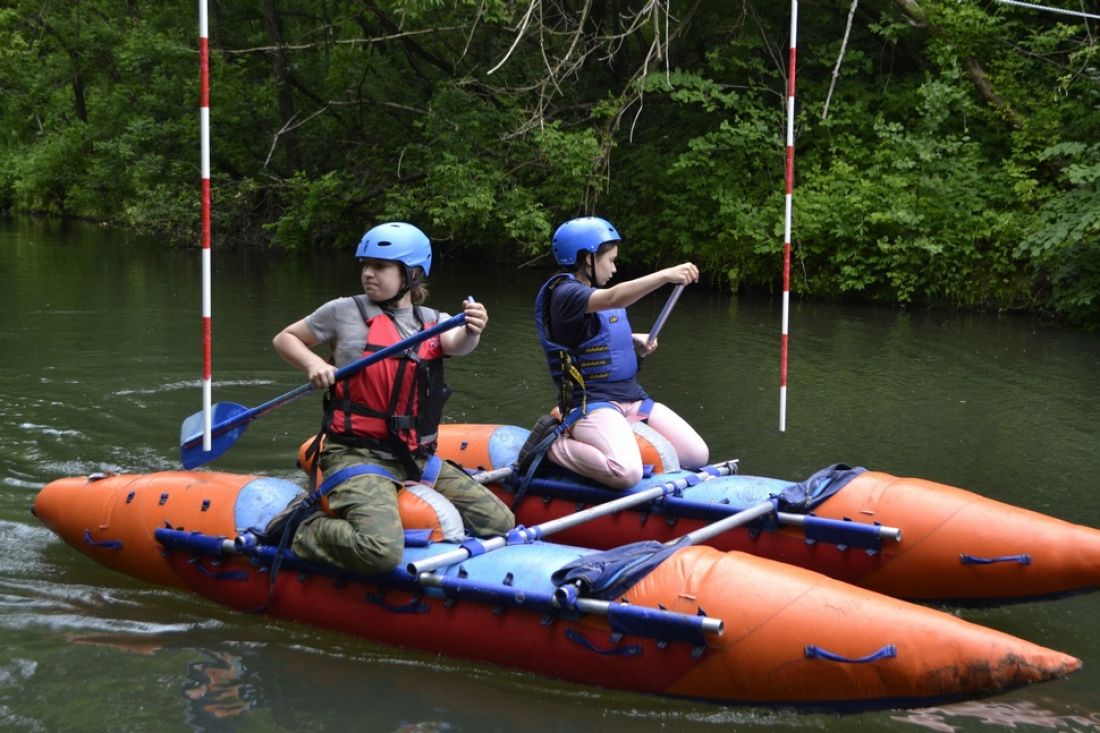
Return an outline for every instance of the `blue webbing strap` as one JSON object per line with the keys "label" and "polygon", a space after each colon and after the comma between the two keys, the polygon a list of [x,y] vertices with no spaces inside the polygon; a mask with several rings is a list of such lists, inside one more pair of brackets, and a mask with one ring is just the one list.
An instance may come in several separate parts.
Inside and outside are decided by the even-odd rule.
{"label": "blue webbing strap", "polygon": [[608,400],[588,402],[585,405],[574,408],[562,419],[562,430],[570,428],[577,422],[591,412],[598,409],[619,409],[616,405]]}
{"label": "blue webbing strap", "polygon": [[367,601],[374,604],[391,613],[400,614],[423,614],[430,613],[431,609],[430,605],[422,602],[423,594],[417,595],[412,598],[407,602],[398,604],[389,603],[385,599],[387,589],[381,588],[375,593],[371,593],[366,596]]}
{"label": "blue webbing strap", "polygon": [[248,570],[225,571],[220,571],[216,572],[207,569],[200,558],[195,558],[191,561],[193,565],[199,573],[216,580],[222,580],[243,581],[248,580],[249,574]]}
{"label": "blue webbing strap", "polygon": [[960,562],[964,565],[985,565],[999,563],[1009,563],[1014,562],[1023,565],[1031,565],[1031,558],[1030,554],[1011,555],[987,558],[973,556],[962,552],[960,555]]}
{"label": "blue webbing strap", "polygon": [[[327,477],[318,489],[311,496],[315,503],[323,496],[330,492],[335,486],[359,475],[371,474],[381,476],[401,485],[402,482],[389,471],[383,467],[371,464],[356,464],[344,468]],[[438,467],[436,467],[436,475],[438,475]]]}
{"label": "blue webbing strap", "polygon": [[866,656],[857,658],[843,656],[823,649],[815,645],[805,645],[804,652],[806,658],[817,659],[836,662],[857,664],[873,662],[882,659],[894,658],[898,655],[896,645],[889,644]]}
{"label": "blue webbing strap", "polygon": [[635,644],[606,648],[600,648],[578,631],[574,629],[570,628],[565,631],[566,638],[598,654],[606,656],[640,656],[643,652],[643,647],[639,644]]}
{"label": "blue webbing strap", "polygon": [[432,529],[404,529],[404,547],[428,547],[431,543],[431,539]]}
{"label": "blue webbing strap", "polygon": [[422,470],[419,482],[430,488],[433,488],[441,472],[443,460],[433,453],[428,457]]}
{"label": "blue webbing strap", "polygon": [[85,530],[84,538],[85,542],[93,546],[103,548],[121,551],[123,547],[123,541],[119,540],[111,540],[97,541],[92,539],[90,529]]}
{"label": "blue webbing strap", "polygon": [[460,546],[468,552],[470,557],[474,557],[485,553],[484,544],[476,538],[469,538],[463,542]]}

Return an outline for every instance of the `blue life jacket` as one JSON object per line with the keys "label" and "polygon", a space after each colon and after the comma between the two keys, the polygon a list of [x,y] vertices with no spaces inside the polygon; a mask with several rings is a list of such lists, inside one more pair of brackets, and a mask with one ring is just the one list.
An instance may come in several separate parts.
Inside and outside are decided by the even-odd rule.
{"label": "blue life jacket", "polygon": [[[535,302],[535,324],[551,375],[560,390],[559,404],[563,411],[578,407],[584,410],[585,405],[597,401],[629,399],[644,399],[645,393],[634,380],[638,370],[638,361],[633,342],[632,332],[624,307],[596,312],[599,328],[595,335],[579,344],[571,346],[552,341],[550,334],[550,303],[553,290],[567,279],[576,279],[572,274],[558,273],[551,277],[540,289]],[[624,386],[631,394],[621,394]]]}

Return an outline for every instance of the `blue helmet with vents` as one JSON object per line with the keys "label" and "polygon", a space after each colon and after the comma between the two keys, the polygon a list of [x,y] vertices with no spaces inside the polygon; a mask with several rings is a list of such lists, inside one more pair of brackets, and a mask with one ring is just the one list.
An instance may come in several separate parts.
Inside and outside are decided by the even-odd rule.
{"label": "blue helmet with vents", "polygon": [[366,232],[359,243],[356,253],[358,259],[370,258],[375,259],[400,261],[409,269],[418,266],[422,268],[426,278],[430,273],[432,255],[430,241],[419,228],[405,222],[388,222],[376,226]]}
{"label": "blue helmet with vents", "polygon": [[595,253],[603,243],[621,241],[621,237],[613,225],[605,219],[593,216],[571,219],[558,227],[552,239],[552,252],[557,264],[564,266],[576,265],[578,254],[583,251]]}

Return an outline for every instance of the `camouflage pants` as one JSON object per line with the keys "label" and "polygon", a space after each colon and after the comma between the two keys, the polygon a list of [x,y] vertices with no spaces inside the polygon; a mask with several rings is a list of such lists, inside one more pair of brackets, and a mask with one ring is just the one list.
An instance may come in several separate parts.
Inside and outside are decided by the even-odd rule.
{"label": "camouflage pants", "polygon": [[[292,549],[303,560],[333,564],[361,573],[381,573],[394,569],[403,557],[404,533],[398,510],[397,493],[400,486],[386,477],[363,473],[339,484],[328,493],[329,508],[334,516],[318,512],[305,519],[295,533]],[[502,535],[514,527],[514,516],[504,503],[458,468],[445,462],[433,488],[453,504],[462,518],[465,527],[473,536],[484,537]],[[330,441],[320,456],[320,467],[327,476],[352,465],[369,464],[381,466],[400,479],[406,474],[399,461],[382,459],[368,449],[344,446]],[[425,459],[416,461],[422,467]]]}

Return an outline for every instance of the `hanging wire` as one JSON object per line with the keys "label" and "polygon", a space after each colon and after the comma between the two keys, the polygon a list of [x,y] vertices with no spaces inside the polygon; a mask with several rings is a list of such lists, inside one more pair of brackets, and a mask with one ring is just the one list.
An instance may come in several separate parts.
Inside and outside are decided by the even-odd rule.
{"label": "hanging wire", "polygon": [[1060,14],[1068,15],[1078,17],[1100,20],[1100,15],[1045,6],[1019,0],[997,0],[998,2],[1009,5]]}

